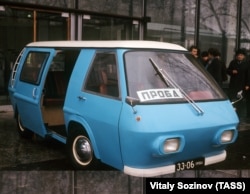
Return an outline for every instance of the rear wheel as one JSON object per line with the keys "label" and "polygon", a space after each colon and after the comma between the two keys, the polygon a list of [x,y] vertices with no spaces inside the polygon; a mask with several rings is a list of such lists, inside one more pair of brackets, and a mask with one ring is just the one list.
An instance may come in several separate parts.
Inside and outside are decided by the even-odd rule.
{"label": "rear wheel", "polygon": [[67,142],[67,146],[69,157],[73,166],[77,169],[85,169],[88,167],[92,166],[96,163],[96,159],[94,155],[92,146],[90,141],[89,138],[80,131],[75,131],[74,133],[69,136]]}
{"label": "rear wheel", "polygon": [[22,125],[21,119],[19,114],[18,114],[16,119],[17,121],[17,130],[20,136],[26,138],[31,138],[33,134],[33,133]]}

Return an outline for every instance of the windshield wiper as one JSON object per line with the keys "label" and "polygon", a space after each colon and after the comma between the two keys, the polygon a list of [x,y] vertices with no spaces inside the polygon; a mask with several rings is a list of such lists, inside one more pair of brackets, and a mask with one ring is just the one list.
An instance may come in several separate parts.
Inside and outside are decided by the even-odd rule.
{"label": "windshield wiper", "polygon": [[159,66],[154,62],[152,58],[149,58],[149,60],[151,63],[156,72],[161,78],[168,87],[171,85],[173,87],[178,88],[183,95],[187,102],[191,104],[194,109],[196,110],[199,115],[203,115],[204,113],[204,112],[189,96],[173,79],[161,68],[159,68]]}
{"label": "windshield wiper", "polygon": [[149,58],[150,61],[152,65],[156,72],[156,75],[159,75],[161,79],[165,84],[168,88],[170,85],[168,82],[168,81],[165,77],[163,73],[161,68],[159,68],[156,64],[152,59],[153,58]]}

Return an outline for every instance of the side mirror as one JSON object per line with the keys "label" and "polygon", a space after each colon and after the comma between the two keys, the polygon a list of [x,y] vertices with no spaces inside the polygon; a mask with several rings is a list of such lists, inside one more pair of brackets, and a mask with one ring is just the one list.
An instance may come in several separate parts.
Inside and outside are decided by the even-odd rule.
{"label": "side mirror", "polygon": [[243,97],[242,93],[244,92],[242,90],[237,93],[237,97],[238,99],[242,99]]}
{"label": "side mirror", "polygon": [[140,100],[139,99],[128,96],[127,95],[125,102],[126,100],[126,104],[127,103],[132,107],[134,115],[135,114],[138,112],[134,109],[134,106],[140,103]]}
{"label": "side mirror", "polygon": [[139,99],[128,96],[126,98],[126,103],[127,103],[131,106],[133,107],[138,104],[139,104],[140,100]]}
{"label": "side mirror", "polygon": [[233,100],[231,104],[233,105],[238,102],[242,100],[243,98],[243,91],[242,90],[238,92],[236,97],[238,98],[234,101]]}

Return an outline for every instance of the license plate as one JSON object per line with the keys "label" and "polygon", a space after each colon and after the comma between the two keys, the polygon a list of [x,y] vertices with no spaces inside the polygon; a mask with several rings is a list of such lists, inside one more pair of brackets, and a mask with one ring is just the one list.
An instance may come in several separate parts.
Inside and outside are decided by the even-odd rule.
{"label": "license plate", "polygon": [[179,162],[175,164],[176,170],[177,171],[189,170],[192,169],[204,166],[204,158],[201,158],[197,159],[191,160]]}

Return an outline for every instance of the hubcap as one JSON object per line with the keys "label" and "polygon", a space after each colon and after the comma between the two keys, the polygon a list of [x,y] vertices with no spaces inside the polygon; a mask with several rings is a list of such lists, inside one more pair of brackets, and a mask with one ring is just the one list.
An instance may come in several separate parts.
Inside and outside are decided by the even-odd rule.
{"label": "hubcap", "polygon": [[18,122],[19,128],[21,132],[24,132],[25,130],[22,125],[20,116],[18,114]]}
{"label": "hubcap", "polygon": [[73,153],[75,158],[78,163],[84,166],[88,165],[92,160],[92,150],[91,145],[88,139],[84,136],[77,136],[73,143]]}

